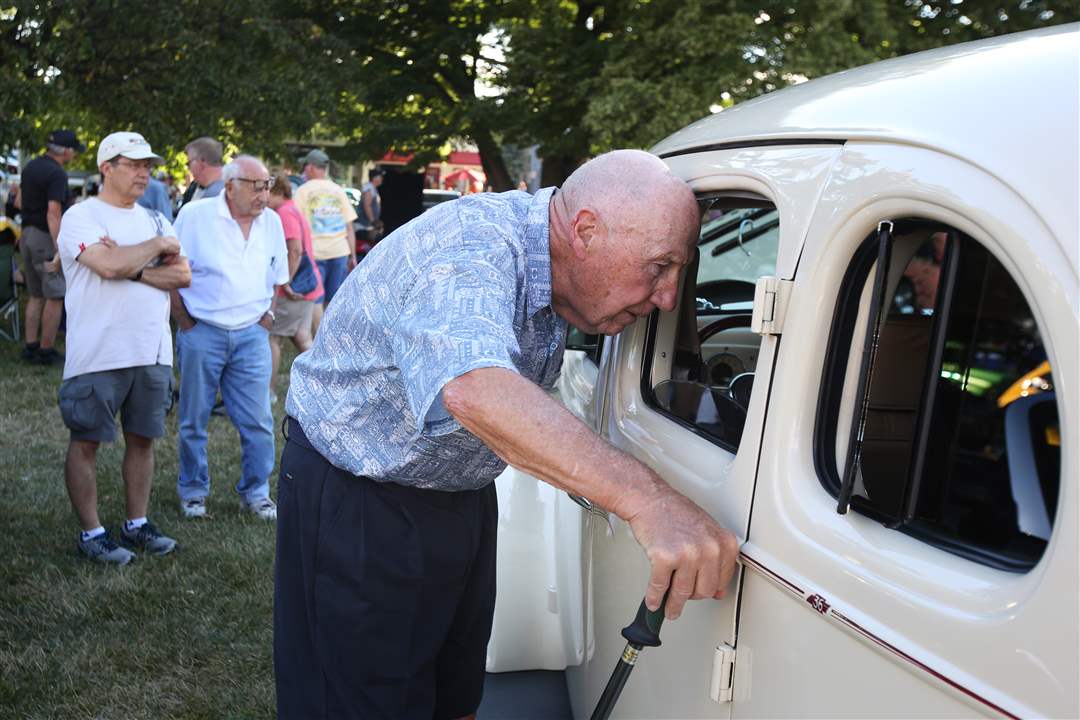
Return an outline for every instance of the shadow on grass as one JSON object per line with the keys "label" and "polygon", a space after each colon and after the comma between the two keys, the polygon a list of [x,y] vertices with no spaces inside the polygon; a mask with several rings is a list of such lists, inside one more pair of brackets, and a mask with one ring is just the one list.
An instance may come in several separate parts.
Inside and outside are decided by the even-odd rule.
{"label": "shadow on grass", "polygon": [[[61,369],[33,367],[21,362],[17,345],[0,341],[0,528],[0,716],[10,718],[273,718],[275,713],[271,653],[274,525],[241,512],[234,486],[240,475],[239,437],[227,418],[213,417],[210,428],[209,456],[212,491],[207,505],[212,518],[193,522],[180,517],[175,486],[177,471],[176,411],[169,415],[165,438],[155,443],[156,465],[149,517],[167,534],[179,540],[179,549],[170,556],[142,558],[127,568],[104,568],[79,559],[74,548],[78,529],[64,486],[63,463],[68,437],[56,405]],[[99,510],[103,523],[115,534],[124,517],[123,486],[120,471],[123,441],[101,446],[97,462]],[[280,424],[294,348],[285,342],[275,410],[275,434],[281,451]],[[276,467],[271,479],[272,496],[276,497]]]}

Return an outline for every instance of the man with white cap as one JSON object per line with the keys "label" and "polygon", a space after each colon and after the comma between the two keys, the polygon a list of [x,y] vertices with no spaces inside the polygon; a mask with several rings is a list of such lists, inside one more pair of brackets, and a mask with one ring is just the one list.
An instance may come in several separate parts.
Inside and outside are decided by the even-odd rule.
{"label": "man with white cap", "polygon": [[[135,204],[146,188],[152,168],[163,161],[138,132],[119,132],[107,136],[98,147],[97,162],[104,181],[100,194],[74,206],[62,219],[59,236],[60,255],[68,285],[65,300],[67,315],[67,352],[59,402],[64,423],[71,432],[65,468],[67,490],[82,529],[77,545],[81,555],[101,563],[125,565],[135,557],[132,549],[163,556],[177,545],[146,519],[154,467],[153,439],[165,435],[165,414],[172,397],[172,350],[169,323],[169,290],[189,286],[192,274],[169,222],[160,214]],[[124,548],[114,542],[98,518],[95,465],[98,445],[116,439],[116,413],[120,413],[125,443],[122,473],[125,486],[126,520],[118,533]]]}

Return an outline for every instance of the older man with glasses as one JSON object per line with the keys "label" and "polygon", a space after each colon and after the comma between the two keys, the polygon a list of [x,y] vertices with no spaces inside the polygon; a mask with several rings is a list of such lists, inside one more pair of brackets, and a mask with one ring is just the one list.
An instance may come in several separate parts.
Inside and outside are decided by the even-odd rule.
{"label": "older man with glasses", "polygon": [[273,468],[275,450],[269,392],[271,357],[268,335],[274,319],[275,290],[289,281],[287,251],[282,225],[276,213],[265,211],[273,181],[262,161],[241,154],[223,168],[224,192],[216,197],[196,201],[181,208],[175,227],[185,255],[190,259],[193,275],[191,287],[172,293],[172,312],[178,326],[177,342],[181,375],[178,491],[182,515],[189,518],[205,517],[210,481],[207,454],[207,426],[216,394],[220,388],[225,408],[241,437],[242,471],[236,486],[242,508],[266,520],[276,519],[276,506],[270,497],[268,479]]}

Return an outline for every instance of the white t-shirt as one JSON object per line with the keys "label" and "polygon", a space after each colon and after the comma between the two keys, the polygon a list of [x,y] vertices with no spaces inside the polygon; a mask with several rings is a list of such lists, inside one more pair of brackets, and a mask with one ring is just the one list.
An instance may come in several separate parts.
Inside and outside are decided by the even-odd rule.
{"label": "white t-shirt", "polygon": [[115,207],[95,197],[74,205],[63,215],[59,235],[59,247],[66,284],[65,307],[67,312],[66,355],[63,379],[93,372],[158,364],[172,365],[172,350],[169,323],[169,296],[167,292],[129,279],[107,280],[76,260],[83,251],[106,235],[122,246],[136,245],[158,235],[174,235],[173,228],[164,216],[137,205],[131,208]]}
{"label": "white t-shirt", "polygon": [[270,307],[275,285],[284,285],[289,279],[286,244],[281,222],[276,212],[267,207],[256,217],[245,240],[238,224],[231,215],[224,195],[188,203],[183,206],[176,221],[176,235],[181,244],[183,254],[189,258],[192,274],[191,286],[179,290],[189,314],[198,321],[229,330],[241,329],[257,322]]}

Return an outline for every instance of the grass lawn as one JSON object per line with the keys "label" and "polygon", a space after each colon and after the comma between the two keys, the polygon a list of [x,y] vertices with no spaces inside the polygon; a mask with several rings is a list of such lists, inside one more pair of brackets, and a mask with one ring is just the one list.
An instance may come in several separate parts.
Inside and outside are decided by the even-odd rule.
{"label": "grass lawn", "polygon": [[[0,694],[0,718],[274,718],[272,655],[272,607],[275,525],[240,512],[234,486],[240,474],[239,436],[225,417],[211,419],[209,456],[212,488],[206,520],[183,520],[179,514],[175,483],[177,472],[177,420],[175,411],[169,416],[165,438],[156,443],[156,465],[149,517],[180,544],[178,550],[166,557],[144,557],[125,568],[103,567],[78,558],[75,546],[78,527],[64,487],[63,465],[68,433],[61,420],[56,399],[62,369],[30,367],[18,359],[19,346],[0,340],[0,459]],[[124,515],[120,441],[102,446],[97,459],[99,510],[104,525],[117,537]],[[294,349],[286,341],[278,393],[283,400]],[[283,401],[274,406],[277,424],[283,412]],[[270,482],[276,499],[276,471]]]}

